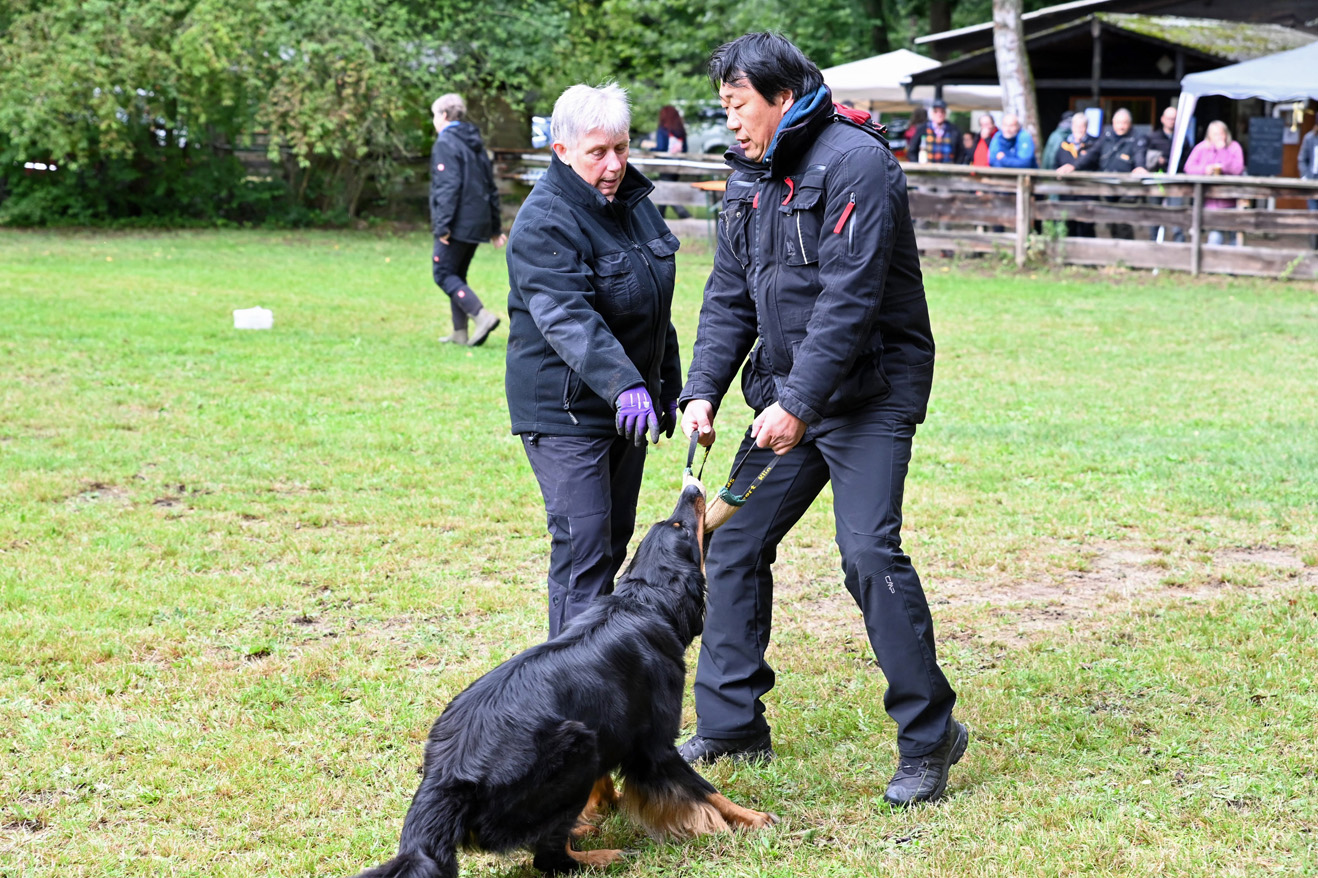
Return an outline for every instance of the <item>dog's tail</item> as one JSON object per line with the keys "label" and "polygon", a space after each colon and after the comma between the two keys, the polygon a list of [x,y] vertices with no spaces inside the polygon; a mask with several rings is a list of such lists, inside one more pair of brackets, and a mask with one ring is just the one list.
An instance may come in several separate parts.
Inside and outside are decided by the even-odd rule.
{"label": "dog's tail", "polygon": [[471,790],[429,784],[422,780],[404,822],[397,855],[386,863],[362,873],[356,878],[458,878],[458,867],[456,852],[465,830],[471,798]]}

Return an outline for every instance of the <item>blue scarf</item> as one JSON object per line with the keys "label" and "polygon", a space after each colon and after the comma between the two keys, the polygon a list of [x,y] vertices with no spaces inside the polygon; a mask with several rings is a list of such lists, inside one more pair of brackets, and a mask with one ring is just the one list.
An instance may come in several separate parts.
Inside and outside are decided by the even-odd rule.
{"label": "blue scarf", "polygon": [[830,98],[830,94],[826,86],[822,86],[794,102],[781,121],[762,160],[763,164],[768,164],[771,160],[773,154],[783,132],[799,122]]}

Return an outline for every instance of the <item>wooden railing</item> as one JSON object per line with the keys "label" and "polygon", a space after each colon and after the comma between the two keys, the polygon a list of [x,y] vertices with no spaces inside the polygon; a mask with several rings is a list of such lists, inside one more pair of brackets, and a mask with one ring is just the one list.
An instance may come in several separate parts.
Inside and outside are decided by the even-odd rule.
{"label": "wooden railing", "polygon": [[[919,249],[942,254],[997,253],[1021,266],[1029,262],[1090,265],[1122,265],[1138,268],[1318,279],[1318,254],[1313,247],[1318,231],[1318,212],[1305,209],[1307,199],[1318,199],[1318,181],[1278,178],[1165,175],[1136,176],[1080,172],[1064,175],[1049,171],[904,163]],[[630,161],[656,182],[656,204],[707,205],[711,196],[691,185],[694,181],[726,178],[728,170],[719,156],[673,158],[633,151]],[[515,197],[523,193],[548,164],[548,151],[495,151],[496,173]],[[1227,199],[1241,206],[1225,209],[1206,207],[1207,199]],[[1208,244],[1209,231],[1223,232],[1228,244]],[[1127,226],[1132,238],[1112,237],[1114,226]],[[1092,223],[1096,237],[1071,235]],[[658,180],[660,174],[677,175],[677,180]]]}

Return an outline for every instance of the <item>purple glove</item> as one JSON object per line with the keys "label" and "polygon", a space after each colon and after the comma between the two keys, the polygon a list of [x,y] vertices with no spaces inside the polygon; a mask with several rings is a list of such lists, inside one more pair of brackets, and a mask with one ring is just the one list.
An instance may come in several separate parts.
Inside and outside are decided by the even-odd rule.
{"label": "purple glove", "polygon": [[668,438],[672,438],[677,424],[677,412],[678,404],[676,399],[661,401],[662,413],[660,417],[660,431],[664,433]]}
{"label": "purple glove", "polygon": [[644,386],[637,386],[621,393],[617,400],[617,410],[616,425],[618,434],[629,438],[636,447],[645,447],[648,431],[651,443],[657,443],[659,436],[659,424],[650,394]]}

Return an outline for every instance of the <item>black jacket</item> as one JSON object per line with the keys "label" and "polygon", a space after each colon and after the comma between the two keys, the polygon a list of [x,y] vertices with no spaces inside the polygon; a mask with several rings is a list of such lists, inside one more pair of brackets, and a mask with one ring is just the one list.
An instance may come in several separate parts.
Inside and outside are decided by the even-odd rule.
{"label": "black jacket", "polygon": [[706,399],[717,408],[743,360],[742,388],[746,401],[757,413],[775,402],[811,426],[829,417],[865,408],[884,409],[922,422],[932,382],[934,347],[903,171],[878,133],[836,114],[827,89],[802,119],[779,133],[769,163],[752,163],[730,151],[725,157],[732,168],[720,223],[714,267],[707,284],[694,352],[682,400]]}
{"label": "black jacket", "polygon": [[677,335],[670,319],[678,242],[648,197],[655,187],[630,164],[612,203],[555,156],[516,216],[507,247],[510,288],[508,307],[510,321],[505,380],[513,433],[601,436],[616,436],[614,403],[621,392],[644,383],[660,411],[665,400],[677,399],[681,381]]}
{"label": "black jacket", "polygon": [[498,234],[502,226],[499,195],[493,179],[492,168],[478,128],[464,119],[448,126],[437,136],[432,150],[431,165],[430,208],[432,231],[436,238],[448,234],[454,240],[472,243],[486,242]]}
{"label": "black jacket", "polygon": [[1144,165],[1147,149],[1146,138],[1132,129],[1124,135],[1118,136],[1113,129],[1108,128],[1099,139],[1097,144],[1075,163],[1076,170],[1128,173]]}

